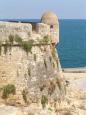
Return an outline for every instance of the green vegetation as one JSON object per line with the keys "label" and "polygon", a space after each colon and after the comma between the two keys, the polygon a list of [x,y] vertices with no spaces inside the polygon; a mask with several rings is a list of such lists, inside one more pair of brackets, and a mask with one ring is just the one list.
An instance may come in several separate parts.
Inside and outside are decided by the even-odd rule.
{"label": "green vegetation", "polygon": [[4,99],[8,98],[9,95],[12,94],[14,95],[16,91],[16,89],[14,85],[13,84],[9,84],[3,87],[3,91],[2,98],[4,98]]}
{"label": "green vegetation", "polygon": [[57,86],[58,85],[59,90],[62,90],[62,86],[61,81],[57,76],[56,81]]}
{"label": "green vegetation", "polygon": [[33,40],[28,40],[30,41],[23,41],[22,44],[22,48],[28,53],[29,51],[30,53],[33,45]]}
{"label": "green vegetation", "polygon": [[49,58],[51,64],[52,60],[52,57],[51,56]]}
{"label": "green vegetation", "polygon": [[44,36],[43,41],[43,42],[48,43],[49,41],[49,36]]}
{"label": "green vegetation", "polygon": [[14,40],[14,36],[10,34],[9,37],[9,41],[12,46]]}
{"label": "green vegetation", "polygon": [[44,36],[43,40],[43,44],[44,43],[48,44],[51,43],[51,37],[49,35],[45,35],[47,36]]}
{"label": "green vegetation", "polygon": [[50,85],[50,86],[48,90],[48,94],[51,95],[52,95],[52,94],[54,91],[56,86],[55,85],[51,80]]}
{"label": "green vegetation", "polygon": [[52,55],[55,61],[57,59],[56,56],[55,47],[52,47]]}
{"label": "green vegetation", "polygon": [[48,105],[48,98],[44,95],[42,95],[41,102],[43,108],[47,107],[46,106],[47,103]]}
{"label": "green vegetation", "polygon": [[26,104],[27,102],[28,104],[27,97],[28,91],[27,90],[23,90],[22,93],[23,98]]}
{"label": "green vegetation", "polygon": [[46,69],[47,69],[47,64],[45,58],[44,60],[44,64]]}
{"label": "green vegetation", "polygon": [[2,45],[1,40],[0,43],[0,54],[1,56]]}
{"label": "green vegetation", "polygon": [[56,55],[55,47],[53,45],[52,50],[52,55],[54,62],[53,63],[53,67],[57,66],[58,68],[58,59]]}
{"label": "green vegetation", "polygon": [[38,40],[40,44],[50,44],[51,42],[51,37],[48,35],[47,35],[42,38],[44,39],[39,40],[38,38]]}
{"label": "green vegetation", "polygon": [[[8,48],[9,47],[9,44],[7,40],[5,41],[5,45],[4,45],[4,54],[6,55],[7,54]],[[11,47],[11,46],[10,46]],[[11,49],[11,48],[10,49]]]}
{"label": "green vegetation", "polygon": [[36,61],[36,54],[34,54],[34,61]]}
{"label": "green vegetation", "polygon": [[55,68],[56,64],[55,66],[55,62],[51,63],[53,64],[53,68]]}
{"label": "green vegetation", "polygon": [[53,111],[52,108],[48,108],[48,110]]}
{"label": "green vegetation", "polygon": [[16,33],[15,38],[15,42],[19,43],[17,44],[22,44],[22,38],[18,35]]}
{"label": "green vegetation", "polygon": [[22,39],[19,35],[15,35],[15,41],[23,48],[21,49],[25,49],[23,50],[27,52],[25,53],[31,52],[31,51],[33,44],[34,41],[32,40],[26,41],[22,41]]}
{"label": "green vegetation", "polygon": [[28,68],[28,75],[31,76],[31,70],[32,69]]}

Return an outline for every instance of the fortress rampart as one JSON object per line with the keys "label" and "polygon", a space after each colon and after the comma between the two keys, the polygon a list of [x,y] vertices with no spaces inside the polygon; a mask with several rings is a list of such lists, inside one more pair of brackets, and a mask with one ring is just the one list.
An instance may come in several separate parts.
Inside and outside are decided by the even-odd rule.
{"label": "fortress rampart", "polygon": [[[46,15],[45,13],[43,17],[42,15],[42,19],[40,23],[35,23],[34,25],[29,23],[21,23],[5,22],[0,22],[0,39],[1,37],[0,41],[4,42],[8,39],[10,34],[12,35],[16,35],[16,34],[20,36],[23,40],[33,39],[33,36],[40,36],[41,38],[48,35],[49,36],[51,37],[52,43],[53,43],[57,44],[59,41],[59,24],[57,19],[58,18],[54,16],[53,18],[52,15],[52,14],[48,16],[47,17],[47,13]],[[34,38],[35,40],[38,38]],[[50,19],[51,17],[51,21]],[[45,20],[46,18],[46,22]],[[47,23],[48,22],[50,23]]]}
{"label": "fortress rampart", "polygon": [[[60,66],[58,55],[56,51],[55,46],[59,41],[59,25],[56,14],[50,13],[45,13],[42,17],[41,22],[36,24],[34,30],[30,23],[22,23],[4,22],[0,22],[0,87],[1,89],[8,84],[13,84],[16,88],[16,94],[18,97],[19,95],[18,100],[22,98],[21,97],[23,98],[22,93],[25,93],[28,102],[36,102],[41,99],[44,94],[49,100],[53,99],[57,99],[62,91],[63,91],[63,79],[61,74],[61,70],[59,70]],[[3,92],[2,90],[1,94],[1,96]]]}

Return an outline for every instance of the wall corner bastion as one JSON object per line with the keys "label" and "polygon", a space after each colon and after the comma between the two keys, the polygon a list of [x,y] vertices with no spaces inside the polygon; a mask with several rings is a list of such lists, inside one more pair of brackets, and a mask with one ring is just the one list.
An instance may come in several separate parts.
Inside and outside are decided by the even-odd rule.
{"label": "wall corner bastion", "polygon": [[[34,101],[36,102],[41,99],[44,95],[50,100],[54,100],[59,98],[59,96],[63,90],[64,88],[59,69],[60,62],[59,64],[59,59],[56,53],[57,53],[55,47],[56,44],[59,43],[59,24],[57,16],[54,13],[50,12],[46,12],[48,13],[44,13],[41,19],[41,22],[35,24],[27,23],[5,22],[1,22],[0,20],[0,88],[3,89],[3,87],[9,84],[11,84],[15,85],[16,89],[16,95],[19,95],[20,99],[22,97],[26,103],[29,101],[33,102]],[[2,92],[1,90],[0,95],[2,95],[3,91]]]}

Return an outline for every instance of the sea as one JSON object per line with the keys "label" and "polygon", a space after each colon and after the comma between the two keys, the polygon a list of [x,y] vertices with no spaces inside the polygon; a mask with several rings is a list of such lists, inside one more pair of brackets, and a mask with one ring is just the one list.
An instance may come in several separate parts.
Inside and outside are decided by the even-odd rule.
{"label": "sea", "polygon": [[65,19],[67,20],[60,20],[60,41],[58,45],[56,47],[58,51],[61,64],[62,68],[73,68],[82,67],[86,67],[86,20],[69,20]]}
{"label": "sea", "polygon": [[[57,44],[56,48],[58,52],[60,60],[60,61],[62,68],[71,68],[86,67],[86,20],[79,20],[69,19],[65,19],[63,20],[59,20],[60,28],[60,40],[59,44]],[[8,18],[7,21],[12,21],[28,22],[38,22],[41,20],[35,19],[18,19],[14,20],[12,19],[10,20]],[[6,19],[4,20],[5,22],[6,20]]]}

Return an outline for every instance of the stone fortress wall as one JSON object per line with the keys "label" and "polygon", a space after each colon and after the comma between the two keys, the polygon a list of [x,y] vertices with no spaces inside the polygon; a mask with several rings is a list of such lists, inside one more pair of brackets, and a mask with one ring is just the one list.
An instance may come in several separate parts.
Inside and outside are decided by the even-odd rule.
{"label": "stone fortress wall", "polygon": [[[5,41],[7,38],[8,40],[8,38],[10,34],[15,34],[13,35],[17,34],[21,37],[23,38],[21,39],[27,40],[27,39],[30,34],[32,38],[30,39],[33,39],[33,35],[35,35],[43,37],[47,35],[51,36],[52,40],[52,43],[56,43],[56,45],[59,41],[59,23],[57,18],[56,16],[52,17],[46,17],[47,14],[48,13],[44,14],[45,17],[43,17],[48,19],[46,20],[42,18],[41,22],[39,23],[32,24],[28,23],[23,23],[19,22],[21,23],[9,22],[0,22],[0,39],[1,41]],[[56,18],[55,20],[52,19]],[[52,18],[51,20],[49,19]],[[46,22],[43,22],[44,21]],[[50,23],[47,23],[48,22]]]}
{"label": "stone fortress wall", "polygon": [[[59,41],[59,25],[56,14],[50,13],[46,13],[42,16],[41,23],[36,23],[36,28],[34,32],[30,23],[22,23],[4,22],[0,22],[0,87],[1,87],[7,84],[14,84],[16,88],[16,94],[21,96],[23,90],[27,90],[28,92],[28,100],[36,101],[39,99],[41,99],[42,95],[45,95],[50,98],[58,98],[58,97],[61,92],[60,91],[60,87],[58,87],[57,80],[62,80],[59,68],[60,67],[58,55],[56,51],[55,46]],[[17,41],[14,39],[17,39],[21,41]],[[64,84],[62,83],[62,81],[60,85]],[[30,41],[32,40],[33,42]],[[53,87],[53,92],[52,90]],[[21,42],[22,40],[22,44]]]}

